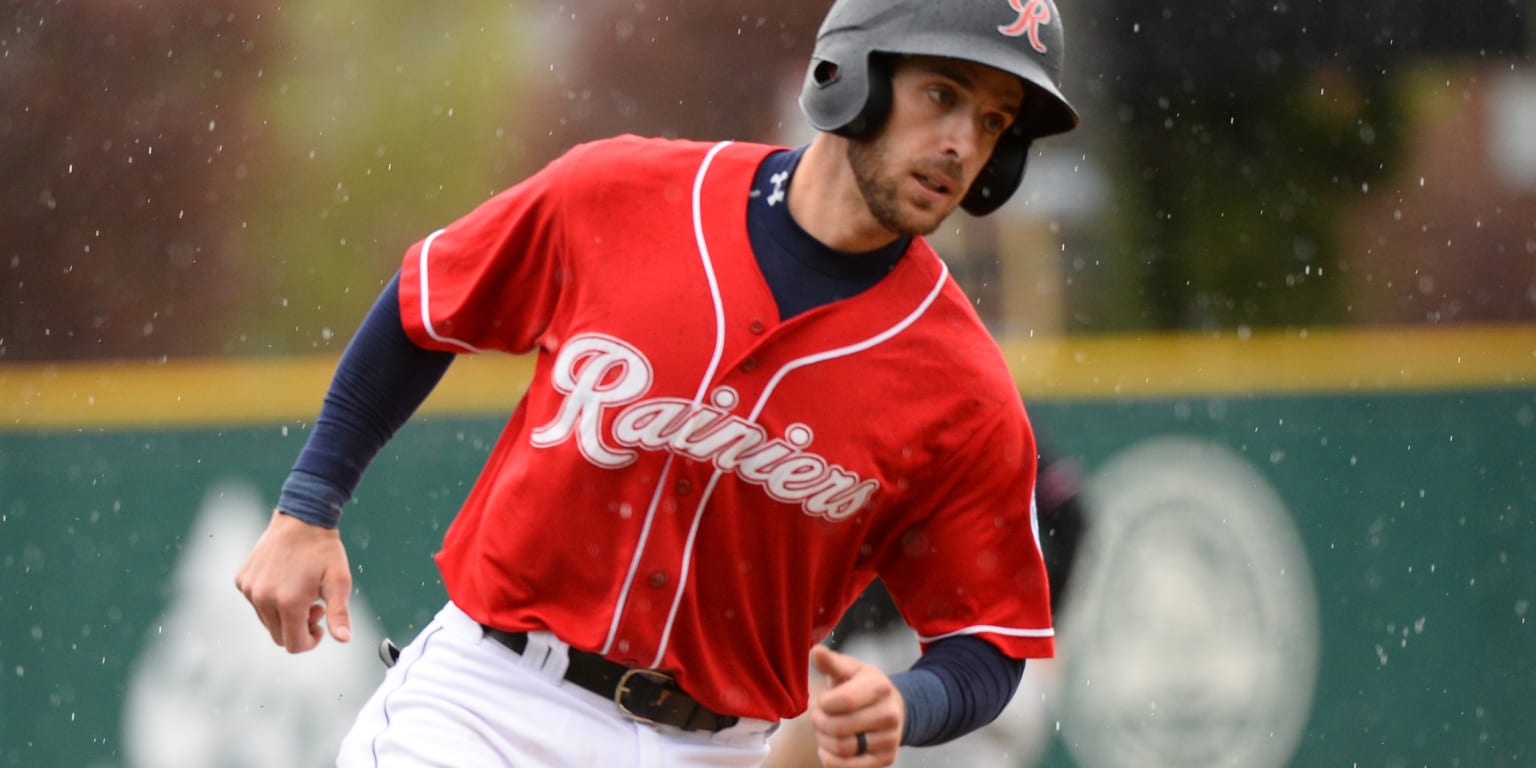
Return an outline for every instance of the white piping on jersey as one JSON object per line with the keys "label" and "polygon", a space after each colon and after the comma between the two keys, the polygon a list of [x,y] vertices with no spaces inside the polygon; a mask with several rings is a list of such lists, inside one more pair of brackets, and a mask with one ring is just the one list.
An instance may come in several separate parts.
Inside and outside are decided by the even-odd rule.
{"label": "white piping on jersey", "polygon": [[430,297],[428,269],[429,252],[433,243],[437,237],[444,233],[446,229],[439,229],[427,237],[422,246],[419,256],[420,311],[424,329],[430,337],[442,343],[457,346],[469,352],[478,353],[482,351],[466,342],[439,334],[434,327],[430,314]]}
{"label": "white piping on jersey", "polygon": [[[622,616],[650,534],[656,511],[663,493],[664,484],[659,482],[653,492],[642,527],[637,546],[619,596],[615,604],[609,632],[604,644],[598,653],[605,655],[609,653],[615,641]],[[676,456],[669,452],[659,477],[664,478],[669,476],[670,468]]]}
{"label": "white piping on jersey", "polygon": [[[888,340],[911,325],[928,310],[943,290],[948,278],[947,265],[940,261],[940,273],[931,291],[910,314],[886,330],[860,342],[793,360],[781,367],[765,386],[747,420],[754,423],[783,378],[794,370],[821,362],[862,352]],[[688,584],[688,577],[692,561],[692,553],[704,510],[723,470],[717,469],[701,495],[684,549],[678,585],[652,667],[659,665],[668,647],[670,636],[680,605],[682,595]]]}
{"label": "white piping on jersey", "polygon": [[[1037,495],[1032,487],[1029,511],[1031,529],[1037,552],[1041,554],[1043,559],[1043,550],[1041,544],[1038,521],[1038,516]],[[1038,474],[1037,476],[1037,485],[1038,483]]]}
{"label": "white piping on jersey", "polygon": [[952,637],[974,635],[986,633],[1015,637],[1039,638],[1055,636],[1054,628],[1013,628],[990,625],[974,625],[951,632],[933,636],[919,636],[918,641],[925,644]]}
{"label": "white piping on jersey", "polygon": [[[724,310],[718,282],[704,233],[701,208],[703,183],[714,157],[732,142],[723,141],[714,145],[707,153],[697,170],[692,190],[692,219],[696,242],[709,289],[715,317],[716,335],[711,360],[701,380],[692,405],[696,408],[701,405],[723,357],[725,338]],[[600,653],[605,655],[610,652],[615,641],[622,617],[647,544],[664,485],[675,456],[669,453],[647,510],[638,543],[614,609],[609,633]],[[680,595],[685,584],[688,553],[685,549],[683,577],[679,579],[678,594]],[[672,622],[670,616],[660,647],[664,651]],[[660,652],[652,667],[660,663]],[[690,546],[693,539],[692,530],[688,539]],[[697,529],[698,522],[695,518],[693,530]],[[702,498],[709,498],[706,491]]]}
{"label": "white piping on jersey", "polygon": [[682,596],[687,587],[697,533],[700,527],[704,510],[724,471],[716,469],[700,495],[700,501],[695,511],[683,553],[678,584],[655,657],[651,663],[651,667],[658,667],[661,663],[670,642],[670,636],[679,609]]}
{"label": "white piping on jersey", "polygon": [[799,368],[864,351],[886,341],[907,328],[930,307],[942,291],[948,276],[947,265],[940,261],[940,273],[931,291],[925,298],[910,314],[894,325],[883,332],[858,343],[812,355],[789,362],[778,370],[765,388],[748,419],[754,422],[765,406],[769,398],[778,385],[787,374]]}

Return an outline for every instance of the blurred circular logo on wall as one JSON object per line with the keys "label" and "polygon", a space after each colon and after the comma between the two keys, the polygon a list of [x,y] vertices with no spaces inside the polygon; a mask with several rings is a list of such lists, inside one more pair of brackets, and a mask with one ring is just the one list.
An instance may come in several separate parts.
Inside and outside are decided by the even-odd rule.
{"label": "blurred circular logo on wall", "polygon": [[1308,719],[1314,694],[1319,649],[1316,594],[1306,554],[1288,509],[1264,475],[1238,454],[1212,441],[1184,436],[1166,436],[1144,441],[1111,458],[1087,485],[1094,513],[1070,612],[1063,618],[1058,649],[1068,667],[1061,698],[1061,736],[1077,763],[1085,768],[1238,766],[1256,768],[1288,765]]}

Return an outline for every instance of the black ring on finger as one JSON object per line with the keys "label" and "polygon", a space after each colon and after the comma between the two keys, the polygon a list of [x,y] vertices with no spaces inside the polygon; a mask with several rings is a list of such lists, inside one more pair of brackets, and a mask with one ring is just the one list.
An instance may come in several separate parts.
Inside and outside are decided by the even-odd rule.
{"label": "black ring on finger", "polygon": [[861,756],[867,754],[868,750],[868,744],[865,732],[858,732],[856,736],[857,745],[856,756]]}

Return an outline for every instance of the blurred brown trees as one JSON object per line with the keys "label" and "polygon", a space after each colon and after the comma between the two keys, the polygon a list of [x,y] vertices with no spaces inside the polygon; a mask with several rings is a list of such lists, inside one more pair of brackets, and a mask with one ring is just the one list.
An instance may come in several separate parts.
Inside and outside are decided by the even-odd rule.
{"label": "blurred brown trees", "polygon": [[[809,137],[794,100],[828,0],[462,0],[451,5],[401,0],[346,0],[300,4],[17,0],[0,26],[0,361],[282,353],[339,347],[409,246],[578,142],[619,134],[797,143]],[[1002,300],[987,264],[1029,251],[1062,264],[1049,281],[1073,332],[1403,322],[1529,321],[1536,316],[1535,171],[1504,180],[1500,145],[1523,146],[1528,36],[1517,0],[1479,0],[1439,25],[1428,2],[1253,5],[1207,0],[1186,7],[1113,0],[1062,0],[1070,40],[1065,90],[1084,113],[1084,129],[1041,148],[1045,159],[1104,170],[1106,195],[1067,227],[1040,208],[1025,211],[1049,237],[1001,252],[974,237],[945,252],[988,307]],[[1497,142],[1488,117],[1502,109],[1513,117]]]}
{"label": "blurred brown trees", "polygon": [[1488,113],[1499,106],[1488,83],[1505,78],[1529,84],[1530,5],[1522,0],[1471,0],[1453,9],[1425,0],[1337,3],[1309,0],[1271,4],[1192,0],[1175,5],[1095,0],[1114,64],[1108,73],[1114,151],[1122,154],[1112,206],[1118,235],[1097,268],[1074,275],[1075,330],[1192,329],[1362,324],[1536,320],[1536,250],[1529,221],[1536,204],[1531,184],[1512,184],[1492,173]]}
{"label": "blurred brown trees", "polygon": [[786,84],[797,83],[827,1],[803,0],[766,6],[746,0],[561,3],[461,3],[454,6],[345,2],[305,8],[169,0],[144,6],[94,1],[67,7],[35,1],[14,6],[0,37],[0,160],[6,202],[0,221],[0,361],[88,358],[282,353],[343,343],[406,246],[576,143],[624,131],[663,136],[770,139],[786,110]]}
{"label": "blurred brown trees", "polygon": [[0,39],[0,174],[4,181],[0,215],[0,360],[149,356],[206,351],[218,326],[210,321],[239,297],[249,272],[223,248],[249,167],[262,147],[262,125],[249,119],[243,97],[261,75],[270,26],[260,3],[176,0],[135,5],[100,0],[69,4],[30,2],[11,3]]}
{"label": "blurred brown trees", "polygon": [[743,0],[596,0],[582,3],[562,3],[548,9],[547,29],[553,38],[547,67],[539,66],[533,107],[525,113],[532,162],[548,161],[572,144],[622,133],[707,140],[725,139],[771,141],[781,139],[781,119],[794,114],[794,98],[814,44],[815,33],[832,0],[786,0],[774,3]]}

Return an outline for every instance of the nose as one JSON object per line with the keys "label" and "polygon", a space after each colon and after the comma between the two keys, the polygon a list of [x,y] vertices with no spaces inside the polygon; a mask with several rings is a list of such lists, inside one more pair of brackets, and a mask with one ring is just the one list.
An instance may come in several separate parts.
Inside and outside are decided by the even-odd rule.
{"label": "nose", "polygon": [[982,126],[982,118],[963,112],[958,112],[950,116],[945,124],[944,143],[945,152],[968,165],[973,161],[981,157],[990,150],[989,140]]}

